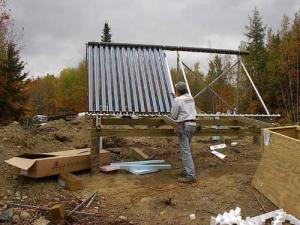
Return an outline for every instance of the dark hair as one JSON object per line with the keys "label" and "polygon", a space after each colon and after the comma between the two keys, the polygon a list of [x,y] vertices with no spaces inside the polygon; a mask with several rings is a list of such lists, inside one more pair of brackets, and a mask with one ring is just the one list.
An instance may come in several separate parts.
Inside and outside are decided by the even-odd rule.
{"label": "dark hair", "polygon": [[179,90],[181,91],[177,90],[180,95],[183,95],[188,93],[187,89],[182,89],[184,90]]}

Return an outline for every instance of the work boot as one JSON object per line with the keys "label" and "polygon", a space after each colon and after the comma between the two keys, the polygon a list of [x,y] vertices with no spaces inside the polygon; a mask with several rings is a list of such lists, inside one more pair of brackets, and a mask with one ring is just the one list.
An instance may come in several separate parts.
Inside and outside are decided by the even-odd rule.
{"label": "work boot", "polygon": [[197,180],[191,177],[180,177],[180,179],[179,177],[177,181],[180,183],[195,183],[196,181]]}
{"label": "work boot", "polygon": [[181,177],[186,177],[187,175],[185,172],[181,171],[182,172],[178,172],[177,175]]}

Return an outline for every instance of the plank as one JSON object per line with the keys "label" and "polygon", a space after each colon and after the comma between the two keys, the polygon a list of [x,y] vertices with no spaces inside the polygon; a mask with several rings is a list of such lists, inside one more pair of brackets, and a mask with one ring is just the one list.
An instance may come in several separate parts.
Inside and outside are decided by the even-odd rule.
{"label": "plank", "polygon": [[[295,139],[281,134],[273,131],[274,129],[267,129],[270,130],[270,141],[268,146],[264,146],[264,151],[263,156],[252,181],[252,185],[263,194],[278,207],[299,218],[300,218],[300,140]],[[283,128],[277,130],[281,131]]]}
{"label": "plank", "polygon": [[[115,118],[101,117],[101,125],[137,125],[154,126],[158,127],[159,126],[167,125],[163,118],[159,117],[155,118],[141,118],[137,119],[125,118]],[[224,119],[226,118],[218,120],[210,119],[204,119],[200,118],[196,121],[199,126],[218,126],[216,125],[223,126],[238,126],[239,122],[235,119]]]}
{"label": "plank", "polygon": [[[124,136],[131,137],[152,136],[176,136],[175,132],[174,134],[174,129],[157,129],[153,128],[143,129],[113,129],[103,128],[98,130],[98,136]],[[258,134],[260,130],[254,129],[241,129],[237,130],[229,129],[221,129],[203,128],[205,129],[197,130],[194,135],[197,136],[249,136],[253,136]]]}
{"label": "plank", "polygon": [[275,125],[276,124],[269,123],[255,119],[251,118],[243,117],[236,117],[235,119],[241,124],[243,125],[254,126],[258,128],[263,128],[274,127]]}

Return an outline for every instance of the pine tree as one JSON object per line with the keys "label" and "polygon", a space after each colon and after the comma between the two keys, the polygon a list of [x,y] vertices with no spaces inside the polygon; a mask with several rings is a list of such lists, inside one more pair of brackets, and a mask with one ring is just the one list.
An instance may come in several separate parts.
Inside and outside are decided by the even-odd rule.
{"label": "pine tree", "polygon": [[111,29],[107,22],[105,22],[104,27],[102,32],[101,41],[104,42],[111,42],[111,38],[112,34],[111,33]]}
{"label": "pine tree", "polygon": [[249,18],[249,25],[245,26],[247,33],[245,33],[245,35],[248,39],[246,46],[246,48],[249,52],[250,53],[247,58],[248,63],[250,60],[254,70],[258,72],[262,72],[263,71],[265,66],[266,58],[265,39],[264,41],[266,28],[263,24],[262,19],[259,12],[256,7],[253,12],[253,16]]}
{"label": "pine tree", "polygon": [[0,65],[0,122],[7,122],[11,120],[17,120],[21,117],[24,112],[24,105],[26,98],[23,92],[27,82],[25,80],[28,74],[22,72],[24,68],[24,62],[20,58],[19,54],[19,50],[16,49],[16,45],[13,43],[9,43],[6,48],[5,55]]}
{"label": "pine tree", "polygon": [[[257,8],[255,8],[252,17],[249,17],[249,25],[245,26],[247,32],[244,34],[248,39],[244,46],[249,53],[250,54],[242,58],[258,90],[262,96],[265,94],[265,88],[267,85],[267,78],[265,74],[267,59],[266,49],[265,44],[265,34],[266,26],[263,25],[262,18]],[[241,105],[243,105],[242,110],[250,110],[251,113],[259,112],[263,113],[263,109],[259,100],[253,90],[250,84],[247,80],[244,80],[242,85],[245,92],[241,96]]]}

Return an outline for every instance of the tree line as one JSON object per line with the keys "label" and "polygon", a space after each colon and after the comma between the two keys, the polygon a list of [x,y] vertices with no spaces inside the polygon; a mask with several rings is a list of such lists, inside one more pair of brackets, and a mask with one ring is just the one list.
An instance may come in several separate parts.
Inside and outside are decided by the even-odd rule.
{"label": "tree line", "polygon": [[[292,19],[284,15],[279,29],[274,31],[265,25],[258,10],[254,9],[249,19],[249,24],[245,26],[245,36],[247,40],[240,45],[240,49],[249,51],[249,55],[241,57],[255,84],[271,113],[280,113],[286,122],[297,123],[299,119],[299,73],[300,29],[300,15],[297,11]],[[37,114],[51,115],[70,112],[75,113],[87,110],[87,76],[86,61],[82,60],[76,67],[63,69],[58,76],[48,74],[32,80],[26,79],[27,74],[22,72],[25,64],[20,60],[17,44],[7,38],[9,23],[0,22],[1,31],[0,35],[1,47],[0,59],[1,63],[0,72],[1,83],[0,90],[0,107],[6,109],[1,114],[0,121],[9,118],[18,119],[22,116],[31,116]],[[237,67],[231,71],[212,86],[213,91],[208,89],[196,99],[196,104],[199,111],[210,113],[233,111],[240,113],[265,113],[261,104],[243,70]],[[192,95],[196,94],[208,84],[232,65],[237,57],[216,55],[209,61],[208,71],[204,72],[200,66],[199,62],[184,68],[190,85]],[[106,21],[102,30],[101,41],[112,42],[111,29]],[[182,73],[175,67],[170,69],[174,83],[182,78]],[[2,12],[1,22],[10,17]],[[5,88],[6,84],[13,89]],[[6,7],[2,6],[2,10]]]}

